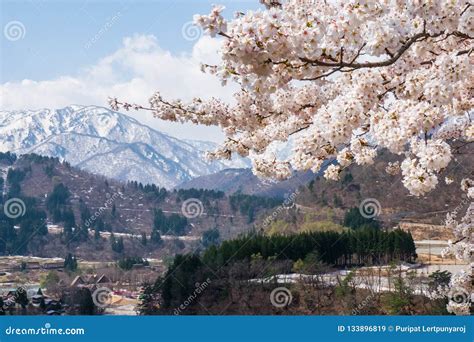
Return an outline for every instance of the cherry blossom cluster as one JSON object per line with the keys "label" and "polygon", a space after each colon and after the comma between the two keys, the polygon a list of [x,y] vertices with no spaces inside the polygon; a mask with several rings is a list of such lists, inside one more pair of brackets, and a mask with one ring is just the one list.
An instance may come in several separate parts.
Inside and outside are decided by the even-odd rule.
{"label": "cherry blossom cluster", "polygon": [[[221,126],[228,138],[219,149],[208,155],[214,158],[229,158],[234,153],[254,158],[254,171],[259,175],[280,178],[291,176],[291,170],[319,170],[326,160],[336,159],[338,163],[325,172],[327,178],[337,180],[341,169],[352,164],[371,165],[381,147],[406,158],[401,164],[403,183],[413,195],[420,196],[433,189],[438,183],[438,176],[450,162],[452,153],[448,140],[456,139],[473,142],[474,130],[470,113],[474,100],[472,94],[472,17],[474,6],[465,0],[445,1],[387,1],[261,0],[266,9],[238,13],[233,20],[227,21],[223,15],[224,6],[215,6],[209,15],[195,15],[195,22],[212,36],[220,35],[222,63],[218,65],[202,64],[202,70],[213,74],[225,84],[230,80],[239,84],[242,89],[235,94],[235,104],[230,105],[218,99],[195,99],[189,103],[163,99],[158,92],[150,100],[150,108],[157,117],[167,120]],[[295,139],[294,151],[288,160],[277,160],[274,153],[269,153],[269,146],[275,141],[288,141],[292,135]],[[136,106],[124,103],[127,109]]]}
{"label": "cherry blossom cluster", "polygon": [[388,163],[385,169],[386,172],[391,175],[396,175],[400,172],[401,168],[400,169],[400,164],[397,160],[396,162],[388,162]]}
{"label": "cherry blossom cluster", "polygon": [[227,24],[225,20],[221,14],[224,8],[223,6],[215,6],[209,15],[194,15],[194,22],[200,26],[205,28],[207,33],[212,37],[214,37],[218,34],[225,32],[227,29]]}
{"label": "cherry blossom cluster", "polygon": [[[371,165],[381,147],[406,158],[401,164],[403,183],[413,195],[420,196],[433,189],[438,183],[438,176],[450,162],[452,153],[448,140],[456,139],[472,142],[474,130],[470,113],[473,107],[472,86],[472,22],[473,6],[467,0],[441,1],[386,1],[260,0],[265,9],[237,13],[233,20],[227,21],[223,15],[224,6],[215,6],[209,15],[195,15],[195,22],[212,36],[220,35],[222,62],[218,65],[203,64],[201,69],[220,78],[223,84],[232,81],[240,85],[242,89],[235,94],[235,103],[230,105],[218,99],[195,99],[190,102],[164,100],[158,92],[150,100],[150,108],[157,117],[167,120],[221,126],[228,138],[219,149],[208,155],[215,158],[228,158],[234,153],[254,158],[254,171],[260,175],[281,178],[290,176],[293,169],[319,171],[326,160],[336,159],[338,163],[325,172],[327,178],[337,180],[341,169],[352,164]],[[277,160],[274,153],[269,153],[269,146],[275,141],[288,141],[292,135],[295,141],[293,154],[286,160]]]}
{"label": "cherry blossom cluster", "polygon": [[[466,315],[470,314],[470,308],[472,304],[472,269],[474,266],[472,259],[474,236],[474,181],[467,178],[462,180],[460,189],[466,193],[467,199],[463,202],[469,203],[465,214],[460,221],[457,220],[457,209],[453,212],[448,214],[446,220],[446,226],[453,230],[455,241],[448,241],[448,247],[442,252],[442,256],[453,255],[458,259],[468,263],[469,269],[453,275],[450,282],[449,287],[443,294],[448,297],[449,301],[447,307],[448,311],[455,314]],[[443,291],[437,291],[442,295]],[[449,290],[448,296],[445,294]]]}
{"label": "cherry blossom cluster", "polygon": [[[324,173],[327,178],[337,180],[341,169],[353,163],[364,165],[372,164],[380,148],[387,148],[393,153],[406,155],[401,167],[404,184],[413,195],[420,196],[437,186],[439,174],[449,163],[453,155],[447,139],[461,139],[472,141],[473,129],[469,112],[472,108],[472,69],[470,61],[472,46],[472,7],[468,1],[445,2],[441,1],[407,3],[398,1],[371,2],[363,1],[266,1],[260,1],[267,9],[238,14],[233,21],[226,22],[222,15],[223,7],[217,5],[208,16],[196,16],[195,21],[211,34],[224,36],[222,43],[222,64],[217,66],[203,65],[203,70],[216,75],[224,83],[231,80],[240,84],[242,90],[235,94],[236,105],[230,106],[218,100],[195,100],[190,103],[151,101],[155,115],[163,119],[221,126],[229,139],[210,157],[227,158],[236,153],[254,158],[254,170],[258,175],[282,178],[291,175],[291,169],[318,171],[327,159],[336,159],[339,165],[333,165]],[[287,160],[278,161],[273,153],[266,152],[273,141],[287,141],[293,134],[296,142],[293,155]]]}
{"label": "cherry blossom cluster", "polygon": [[471,284],[472,274],[462,270],[462,271],[452,275],[449,286],[450,290],[448,293],[448,300],[447,311],[454,314],[459,315],[470,315],[470,313],[472,302],[471,298],[472,294],[472,286]]}
{"label": "cherry blossom cluster", "polygon": [[471,306],[472,302],[471,297],[472,293],[471,278],[471,274],[463,270],[451,276],[449,285],[440,285],[436,288],[430,290],[427,294],[429,298],[433,299],[444,298],[448,298],[447,311],[457,315],[470,315]]}

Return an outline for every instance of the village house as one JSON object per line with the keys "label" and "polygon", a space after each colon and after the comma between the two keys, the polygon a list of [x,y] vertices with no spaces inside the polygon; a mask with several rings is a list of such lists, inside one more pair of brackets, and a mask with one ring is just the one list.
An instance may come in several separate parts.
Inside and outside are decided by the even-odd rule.
{"label": "village house", "polygon": [[111,281],[105,274],[100,275],[94,274],[95,275],[83,276],[76,276],[73,281],[72,281],[70,286],[73,287],[86,287],[92,290],[98,287],[105,286],[110,287],[112,282]]}

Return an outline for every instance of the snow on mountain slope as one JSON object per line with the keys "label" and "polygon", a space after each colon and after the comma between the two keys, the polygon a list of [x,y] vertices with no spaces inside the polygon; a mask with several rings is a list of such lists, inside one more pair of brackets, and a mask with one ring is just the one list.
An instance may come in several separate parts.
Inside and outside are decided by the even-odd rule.
{"label": "snow on mountain slope", "polygon": [[102,107],[73,105],[61,109],[53,110],[49,109],[17,111],[0,111],[0,152],[12,151],[18,154],[31,153],[58,157],[86,170],[120,180],[136,180],[143,183],[152,183],[169,188],[192,178],[217,172],[228,167],[249,167],[249,161],[240,158],[230,162],[212,161],[205,160],[203,151],[215,149],[216,145],[210,142],[182,141],[155,130],[126,115]]}
{"label": "snow on mountain slope", "polygon": [[[240,168],[244,169],[251,168],[251,163],[249,159],[238,156],[233,156],[231,160],[224,160],[226,159],[219,160],[219,164],[224,165],[223,169],[230,168]],[[204,153],[207,151],[211,151],[215,150],[218,146],[216,143],[208,141],[194,140],[189,140],[185,139],[183,141]]]}

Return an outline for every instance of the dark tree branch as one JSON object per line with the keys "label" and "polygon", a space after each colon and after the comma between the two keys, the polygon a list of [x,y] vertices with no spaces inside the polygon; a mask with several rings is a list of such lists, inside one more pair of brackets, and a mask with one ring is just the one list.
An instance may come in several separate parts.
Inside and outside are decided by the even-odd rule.
{"label": "dark tree branch", "polygon": [[[352,61],[348,62],[340,61],[342,62],[329,62],[317,60],[313,60],[303,57],[298,58],[302,61],[315,66],[348,68],[354,69],[368,68],[381,67],[388,66],[394,63],[415,43],[420,40],[437,37],[442,35],[445,33],[443,32],[431,35],[424,32],[422,32],[415,35],[406,41],[396,53],[390,58],[383,61],[377,62],[373,62],[355,63],[355,59],[360,55],[361,50],[360,48],[356,56]],[[366,46],[364,44],[362,47]]]}

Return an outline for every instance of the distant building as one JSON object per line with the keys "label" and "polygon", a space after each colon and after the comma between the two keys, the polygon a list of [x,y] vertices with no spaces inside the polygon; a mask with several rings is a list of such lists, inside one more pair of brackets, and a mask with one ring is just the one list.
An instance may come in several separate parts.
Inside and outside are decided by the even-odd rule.
{"label": "distant building", "polygon": [[86,284],[82,277],[80,276],[76,276],[72,282],[71,285],[71,287],[78,287]]}
{"label": "distant building", "polygon": [[110,284],[111,282],[111,280],[104,274],[97,280],[96,284]]}
{"label": "distant building", "polygon": [[103,273],[100,277],[96,274],[88,276],[76,276],[72,282],[70,287],[86,287],[90,289],[93,289],[100,286],[109,285],[111,284],[111,280],[104,274]]}
{"label": "distant building", "polygon": [[43,268],[46,269],[60,269],[64,267],[64,263],[62,261],[58,261],[56,262],[48,262],[43,264]]}
{"label": "distant building", "polygon": [[41,268],[41,264],[38,262],[27,262],[26,264],[26,268],[29,269],[33,270],[34,269],[39,269]]}

